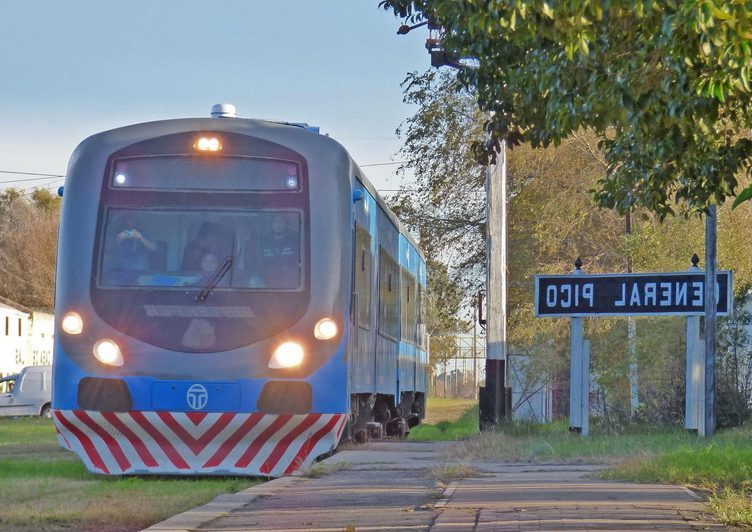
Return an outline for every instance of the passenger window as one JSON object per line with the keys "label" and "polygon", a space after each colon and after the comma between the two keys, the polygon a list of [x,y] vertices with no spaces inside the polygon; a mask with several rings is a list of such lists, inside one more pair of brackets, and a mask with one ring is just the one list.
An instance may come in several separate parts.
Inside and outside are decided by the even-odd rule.
{"label": "passenger window", "polygon": [[403,268],[402,273],[402,292],[400,304],[401,312],[401,336],[403,341],[414,343],[416,342],[416,308],[415,285],[415,278]]}
{"label": "passenger window", "polygon": [[395,340],[399,339],[400,319],[398,311],[399,305],[399,267],[397,263],[388,253],[384,248],[380,248],[379,257],[379,332],[383,335]]}
{"label": "passenger window", "polygon": [[371,285],[371,254],[370,250],[371,240],[370,234],[361,225],[356,225],[355,244],[355,291],[358,296],[358,325],[366,329],[370,327]]}

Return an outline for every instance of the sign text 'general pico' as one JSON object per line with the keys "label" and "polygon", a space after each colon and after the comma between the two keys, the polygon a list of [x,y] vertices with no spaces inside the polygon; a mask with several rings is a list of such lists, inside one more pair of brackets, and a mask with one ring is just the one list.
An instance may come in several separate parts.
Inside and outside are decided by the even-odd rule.
{"label": "sign text 'general pico'", "polygon": [[[702,315],[704,311],[704,272],[673,272],[669,273],[553,275],[538,275],[535,279],[535,316],[540,317],[572,317],[597,315],[605,316],[666,315]],[[732,307],[732,276],[730,271],[718,271],[716,279],[716,292],[717,314],[721,316],[727,315]]]}

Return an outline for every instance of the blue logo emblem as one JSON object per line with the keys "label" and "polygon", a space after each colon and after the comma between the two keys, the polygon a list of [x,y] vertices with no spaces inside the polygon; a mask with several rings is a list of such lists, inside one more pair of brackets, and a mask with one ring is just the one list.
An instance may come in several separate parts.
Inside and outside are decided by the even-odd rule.
{"label": "blue logo emblem", "polygon": [[204,408],[208,401],[208,393],[205,387],[200,384],[193,384],[188,390],[186,397],[188,405],[192,410],[200,410]]}

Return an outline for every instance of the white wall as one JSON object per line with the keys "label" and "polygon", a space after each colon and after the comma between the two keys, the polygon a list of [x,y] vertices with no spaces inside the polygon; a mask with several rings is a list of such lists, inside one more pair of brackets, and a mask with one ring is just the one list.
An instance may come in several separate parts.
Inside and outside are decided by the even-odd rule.
{"label": "white wall", "polygon": [[0,375],[6,375],[16,373],[25,366],[50,364],[52,360],[52,354],[54,330],[54,315],[47,313],[34,311],[30,314],[14,307],[0,303]]}
{"label": "white wall", "polygon": [[47,365],[52,363],[52,358],[54,331],[54,315],[48,313],[33,311],[31,318],[31,324],[27,340],[27,345],[24,365],[28,366]]}

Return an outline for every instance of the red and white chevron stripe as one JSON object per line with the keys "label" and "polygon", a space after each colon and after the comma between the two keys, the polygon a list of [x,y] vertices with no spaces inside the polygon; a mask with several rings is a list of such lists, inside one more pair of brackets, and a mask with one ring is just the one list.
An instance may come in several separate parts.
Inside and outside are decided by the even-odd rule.
{"label": "red and white chevron stripe", "polygon": [[275,415],[256,413],[155,412],[133,411],[122,413],[75,410],[54,410],[54,420],[61,446],[77,453],[90,472],[109,474],[191,474],[282,476],[308,465],[317,457],[331,451],[337,446],[346,422],[346,414]]}

